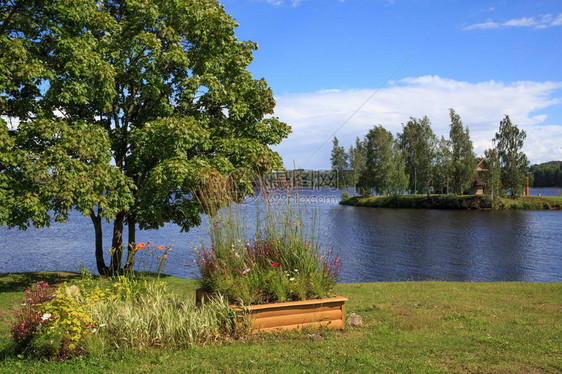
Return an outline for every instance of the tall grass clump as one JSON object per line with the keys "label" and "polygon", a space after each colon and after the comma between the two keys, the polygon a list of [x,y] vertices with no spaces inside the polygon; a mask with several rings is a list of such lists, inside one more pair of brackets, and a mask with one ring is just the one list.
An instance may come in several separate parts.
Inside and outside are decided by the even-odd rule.
{"label": "tall grass clump", "polygon": [[[322,252],[318,239],[319,233],[316,214],[300,203],[298,195],[291,195],[290,190],[282,194],[271,194],[264,188],[260,188],[261,196],[257,199],[255,232],[251,233],[246,223],[247,218],[238,203],[222,209],[209,208],[209,228],[212,244],[209,249],[202,245],[197,251],[197,262],[201,275],[201,288],[210,293],[224,295],[230,302],[238,304],[255,304],[320,298],[333,296],[334,288],[340,268],[340,258],[331,251]],[[202,197],[203,204],[211,205],[224,200],[225,196],[238,195],[236,186],[228,180],[212,183]]]}
{"label": "tall grass clump", "polygon": [[101,302],[91,306],[90,312],[98,327],[97,333],[90,338],[89,345],[94,346],[103,346],[124,347],[136,349],[153,346],[180,348],[192,347],[196,344],[202,344],[232,335],[235,319],[234,311],[230,309],[225,301],[219,298],[214,299],[202,306],[196,307],[194,301],[170,292],[165,284],[159,281],[152,280],[146,283],[144,292],[138,295],[133,299],[117,299],[112,302]]}

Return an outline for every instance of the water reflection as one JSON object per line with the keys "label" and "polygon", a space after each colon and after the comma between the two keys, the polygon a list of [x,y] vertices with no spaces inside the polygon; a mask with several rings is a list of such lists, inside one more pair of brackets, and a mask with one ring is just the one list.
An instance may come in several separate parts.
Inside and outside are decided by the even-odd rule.
{"label": "water reflection", "polygon": [[335,207],[323,216],[339,223],[329,240],[343,250],[345,263],[342,278],[352,282],[366,279],[374,281],[411,280],[503,281],[559,281],[562,277],[561,271],[562,237],[558,228],[562,220],[562,212],[540,211],[513,211],[505,212],[378,209],[345,207]]}

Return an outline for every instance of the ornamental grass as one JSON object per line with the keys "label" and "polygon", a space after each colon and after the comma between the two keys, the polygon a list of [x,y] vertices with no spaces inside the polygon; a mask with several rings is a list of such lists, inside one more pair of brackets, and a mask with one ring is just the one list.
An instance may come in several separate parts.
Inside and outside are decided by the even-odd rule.
{"label": "ornamental grass", "polygon": [[110,303],[106,302],[97,303],[91,306],[90,312],[98,327],[98,332],[88,340],[88,346],[126,347],[136,349],[152,346],[162,347],[185,348],[222,339],[233,334],[235,326],[235,313],[222,299],[217,298],[199,307],[195,306],[194,300],[170,292],[164,283],[155,280],[145,283],[143,291],[132,300],[122,299],[117,299]]}
{"label": "ornamental grass", "polygon": [[[333,296],[341,264],[340,258],[331,251],[323,251],[318,240],[319,234],[316,212],[308,206],[299,202],[298,195],[287,190],[280,194],[278,190],[270,191],[262,187],[255,200],[257,216],[254,230],[245,223],[249,221],[241,204],[234,203],[223,209],[209,209],[209,232],[212,244],[209,248],[202,245],[196,251],[196,260],[201,276],[200,280],[201,288],[210,293],[224,295],[231,303],[243,305],[315,299]],[[228,182],[216,183],[208,189],[202,202],[215,204],[226,196],[239,196],[236,186]]]}

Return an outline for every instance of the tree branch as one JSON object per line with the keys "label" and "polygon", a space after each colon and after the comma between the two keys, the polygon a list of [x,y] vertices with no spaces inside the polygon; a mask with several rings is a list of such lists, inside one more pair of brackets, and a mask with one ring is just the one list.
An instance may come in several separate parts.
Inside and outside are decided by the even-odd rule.
{"label": "tree branch", "polygon": [[0,27],[0,34],[4,34],[8,24],[13,15],[16,13],[21,6],[22,3],[14,3],[14,4],[11,11],[10,12],[2,22],[2,24]]}

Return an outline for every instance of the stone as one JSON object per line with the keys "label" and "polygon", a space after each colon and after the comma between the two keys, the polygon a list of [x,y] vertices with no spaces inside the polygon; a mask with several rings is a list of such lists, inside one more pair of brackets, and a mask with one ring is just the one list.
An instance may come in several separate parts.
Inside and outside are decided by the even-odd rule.
{"label": "stone", "polygon": [[348,324],[352,327],[361,327],[363,324],[362,317],[359,315],[355,313],[351,313],[347,318],[348,318]]}
{"label": "stone", "polygon": [[322,335],[318,334],[309,334],[308,336],[311,340],[315,341],[319,341],[324,340],[324,337]]}

